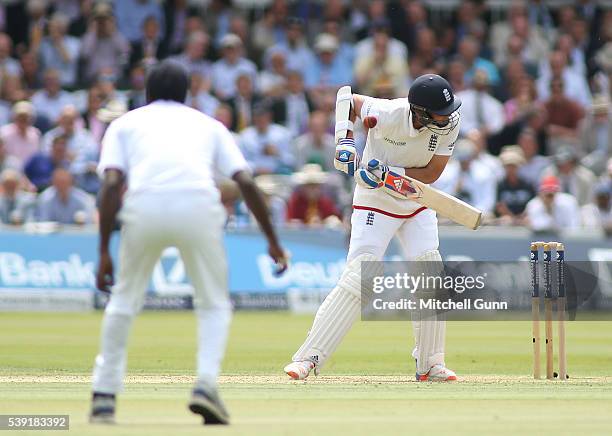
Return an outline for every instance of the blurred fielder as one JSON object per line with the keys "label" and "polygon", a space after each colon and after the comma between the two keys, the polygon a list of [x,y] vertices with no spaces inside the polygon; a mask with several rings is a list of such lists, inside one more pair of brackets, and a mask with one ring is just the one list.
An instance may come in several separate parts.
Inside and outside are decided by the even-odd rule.
{"label": "blurred fielder", "polygon": [[[450,157],[459,131],[459,109],[461,102],[454,94],[448,82],[438,75],[428,74],[415,79],[407,98],[388,100],[352,94],[348,86],[339,90],[336,108],[336,149],[335,168],[355,177],[357,185],[354,192],[351,236],[346,267],[337,284],[318,310],[306,340],[293,356],[293,362],[285,366],[285,372],[294,379],[305,379],[313,369],[316,374],[335,350],[360,313],[360,262],[381,260],[392,238],[398,236],[406,260],[428,261],[441,264],[436,213],[411,200],[398,198],[390,187],[383,182],[388,174],[406,175],[428,184],[438,180]],[[446,368],[444,358],[445,320],[420,320],[417,315],[413,320],[415,347],[412,354],[416,361],[416,377],[418,381],[432,380],[445,381],[456,380],[455,372]],[[364,167],[359,168],[359,159],[352,136],[353,122],[358,115],[368,129],[366,146],[363,155]]]}
{"label": "blurred fielder", "polygon": [[[127,362],[127,340],[134,317],[142,308],[146,288],[155,264],[166,247],[174,246],[178,248],[194,288],[194,304],[198,327],[197,381],[189,407],[192,412],[202,415],[205,424],[228,424],[229,416],[217,393],[217,380],[226,343],[231,315],[230,301],[228,296],[227,269],[223,243],[223,229],[226,217],[213,177],[214,169],[236,181],[247,204],[255,216],[268,240],[270,255],[277,264],[280,272],[286,267],[285,258],[269,219],[265,204],[249,173],[247,164],[229,132],[219,122],[183,104],[188,87],[187,73],[180,65],[167,61],[153,68],[147,80],[147,105],[130,112],[111,123],[104,137],[99,169],[104,178],[100,201],[100,257],[96,284],[101,291],[112,291],[102,324],[100,352],[96,358],[93,374],[93,399],[90,420],[94,422],[114,422],[115,396],[121,389]],[[109,239],[117,216],[122,223],[117,284],[113,284],[113,266],[109,251]],[[121,195],[125,185],[127,189],[121,205]]]}

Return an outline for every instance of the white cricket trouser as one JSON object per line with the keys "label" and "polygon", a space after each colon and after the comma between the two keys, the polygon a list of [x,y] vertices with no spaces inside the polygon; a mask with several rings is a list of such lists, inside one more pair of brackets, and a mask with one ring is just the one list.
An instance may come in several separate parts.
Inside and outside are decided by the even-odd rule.
{"label": "white cricket trouser", "polygon": [[[405,260],[413,260],[429,251],[438,249],[439,242],[438,237],[437,217],[434,211],[426,209],[409,218],[396,218],[376,211],[361,209],[354,209],[351,219],[351,235],[346,268],[336,287],[329,294],[317,312],[313,325],[304,343],[293,357],[293,361],[312,360],[320,368],[335,350],[360,313],[360,300],[359,265],[361,261],[381,260],[394,236],[398,238]],[[443,363],[444,354],[432,348],[428,364],[432,366],[437,363]],[[417,357],[419,344],[418,325],[414,325],[416,346],[413,355]]]}
{"label": "white cricket trouser", "polygon": [[127,199],[119,214],[122,223],[118,267],[115,285],[105,312],[101,334],[101,349],[95,361],[93,376],[93,391],[104,393],[115,393],[121,390],[127,362],[127,341],[133,318],[142,308],[147,287],[154,267],[164,249],[168,247],[176,247],[179,251],[194,289],[194,306],[198,322],[198,382],[215,386],[225,348],[231,316],[231,305],[228,294],[227,269],[223,239],[223,229],[226,216],[223,207],[217,203],[212,203],[209,197],[198,191],[172,192],[141,193]]}

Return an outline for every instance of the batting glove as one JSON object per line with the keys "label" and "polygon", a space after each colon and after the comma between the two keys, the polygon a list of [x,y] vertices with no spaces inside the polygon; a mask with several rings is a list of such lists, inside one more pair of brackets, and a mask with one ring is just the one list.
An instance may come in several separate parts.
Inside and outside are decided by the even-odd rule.
{"label": "batting glove", "polygon": [[340,139],[336,147],[334,163],[334,167],[350,176],[354,176],[355,172],[359,165],[359,156],[355,147],[355,142],[353,138],[346,138],[344,139]]}

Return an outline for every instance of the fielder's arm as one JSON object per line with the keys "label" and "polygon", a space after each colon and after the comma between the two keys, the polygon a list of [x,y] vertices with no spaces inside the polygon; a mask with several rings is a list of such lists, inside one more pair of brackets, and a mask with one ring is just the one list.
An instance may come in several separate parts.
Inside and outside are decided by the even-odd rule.
{"label": "fielder's arm", "polygon": [[121,200],[122,192],[125,182],[125,177],[123,172],[117,169],[107,169],[104,173],[104,178],[100,192],[99,217],[100,215],[99,230],[100,237],[99,246],[99,262],[96,277],[96,285],[99,290],[106,292],[110,292],[110,288],[114,283],[112,258],[111,258],[109,249],[110,239],[116,220],[117,214],[121,206]]}
{"label": "fielder's arm", "polygon": [[268,253],[275,262],[277,266],[276,274],[281,274],[288,268],[288,261],[287,254],[280,244],[273,226],[271,222],[268,208],[264,199],[263,195],[251,176],[247,171],[239,171],[231,177],[237,184],[247,206],[253,214],[266,238],[268,242]]}

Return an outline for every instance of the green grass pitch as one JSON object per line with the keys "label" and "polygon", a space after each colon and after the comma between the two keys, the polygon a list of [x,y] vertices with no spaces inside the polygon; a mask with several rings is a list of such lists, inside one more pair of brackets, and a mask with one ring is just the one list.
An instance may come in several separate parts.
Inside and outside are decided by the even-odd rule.
{"label": "green grass pitch", "polygon": [[[146,313],[137,318],[130,344],[128,377],[125,392],[119,397],[116,428],[93,426],[87,423],[90,390],[89,375],[98,344],[101,313],[79,314],[56,314],[4,313],[0,315],[0,414],[70,414],[70,435],[116,435],[283,434],[333,435],[338,434],[527,434],[609,434],[612,427],[612,324],[603,322],[569,322],[567,328],[568,367],[571,378],[566,382],[531,379],[531,325],[527,322],[449,322],[447,340],[447,363],[462,379],[455,383],[414,383],[414,363],[409,354],[413,344],[409,322],[358,322],[320,376],[305,382],[290,382],[281,371],[305,335],[313,317],[283,313],[243,312],[235,315],[220,388],[232,416],[232,426],[220,428],[201,427],[199,420],[185,409],[195,364],[195,321],[192,313]],[[21,431],[15,434],[45,434],[39,431]]]}

